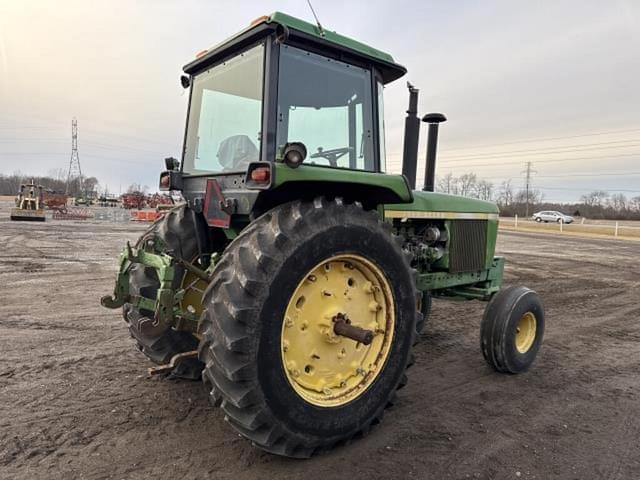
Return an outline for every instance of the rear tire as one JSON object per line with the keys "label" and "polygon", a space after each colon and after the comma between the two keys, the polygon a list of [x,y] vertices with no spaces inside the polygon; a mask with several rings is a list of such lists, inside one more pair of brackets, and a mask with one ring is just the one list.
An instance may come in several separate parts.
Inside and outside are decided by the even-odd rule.
{"label": "rear tire", "polygon": [[[310,457],[315,451],[327,449],[366,433],[381,420],[385,408],[393,403],[396,390],[407,384],[405,370],[411,362],[410,351],[415,334],[416,308],[415,272],[410,268],[409,259],[401,248],[401,239],[391,234],[380,221],[375,211],[366,212],[357,204],[344,205],[340,199],[332,200],[317,199],[313,202],[293,202],[276,207],[253,222],[230,244],[214,272],[214,278],[206,292],[202,319],[203,339],[199,348],[199,357],[205,364],[203,380],[209,391],[211,402],[223,409],[227,421],[243,436],[259,447],[274,454],[295,457]],[[306,396],[292,380],[291,364],[284,365],[288,342],[283,334],[290,327],[304,329],[297,316],[295,326],[284,318],[305,281],[316,283],[315,268],[341,256],[364,258],[382,272],[392,293],[393,325],[386,355],[375,373],[362,373],[364,381],[370,382],[343,403],[329,406]],[[316,348],[326,361],[316,354],[316,370],[333,377],[333,370],[326,373],[332,358],[323,353],[334,344],[352,347],[341,338],[323,343],[312,324],[309,328],[310,358]],[[347,296],[346,284],[329,295],[341,303]],[[341,385],[329,389],[329,396],[342,389]],[[309,374],[308,365],[294,376]]]}
{"label": "rear tire", "polygon": [[[137,308],[128,303],[123,308],[123,317],[128,324],[131,337],[136,341],[137,347],[149,360],[156,364],[167,364],[175,354],[197,349],[199,340],[190,332],[174,330],[173,328],[161,329],[154,325],[154,312]],[[154,222],[148,230],[137,240],[136,247],[140,247],[148,240],[158,239],[165,245],[165,250],[171,250],[180,258],[192,260],[199,255],[197,236],[200,232],[193,211],[185,206],[181,206],[170,211]],[[130,294],[155,299],[159,285],[156,269],[137,264],[130,269]],[[171,374],[176,377],[196,380],[200,378],[203,366],[197,359],[186,359]],[[184,268],[177,266],[173,287],[179,289],[184,273]]]}
{"label": "rear tire", "polygon": [[488,304],[485,310],[481,325],[480,340],[481,348],[485,361],[495,370],[502,373],[510,373],[515,374],[527,371],[535,360],[543,339],[545,323],[544,308],[537,293],[523,286],[511,286],[499,291]]}

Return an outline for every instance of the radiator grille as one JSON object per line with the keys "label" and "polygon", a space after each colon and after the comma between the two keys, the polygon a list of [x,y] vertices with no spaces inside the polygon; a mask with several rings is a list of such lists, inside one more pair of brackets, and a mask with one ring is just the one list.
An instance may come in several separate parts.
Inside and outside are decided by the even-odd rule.
{"label": "radiator grille", "polygon": [[450,272],[454,273],[461,272],[467,272],[480,270],[485,268],[486,259],[487,235],[487,220],[455,220],[451,222],[450,231],[449,260]]}

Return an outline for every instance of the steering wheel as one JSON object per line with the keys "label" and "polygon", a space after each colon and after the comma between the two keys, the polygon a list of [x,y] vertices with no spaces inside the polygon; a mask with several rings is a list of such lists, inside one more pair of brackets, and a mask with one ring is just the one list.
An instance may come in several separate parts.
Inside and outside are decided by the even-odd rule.
{"label": "steering wheel", "polygon": [[353,147],[344,147],[333,149],[328,150],[324,150],[322,147],[318,147],[317,153],[311,154],[309,158],[323,158],[329,161],[330,165],[333,167],[337,167],[337,161],[343,156],[353,151]]}

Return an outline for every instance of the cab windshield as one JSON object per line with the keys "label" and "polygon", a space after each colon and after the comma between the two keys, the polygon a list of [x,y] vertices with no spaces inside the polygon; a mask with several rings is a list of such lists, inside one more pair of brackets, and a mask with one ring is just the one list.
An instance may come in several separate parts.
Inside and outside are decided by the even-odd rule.
{"label": "cab windshield", "polygon": [[333,167],[375,171],[374,152],[371,74],[369,70],[286,45],[281,49],[280,58],[278,96],[277,142],[280,148],[288,142],[303,142],[308,150],[308,158],[304,163]]}
{"label": "cab windshield", "polygon": [[250,162],[259,161],[260,151],[263,87],[263,68],[264,46],[261,44],[219,64],[194,77],[191,98],[184,157],[183,172],[192,174],[232,172],[245,171]]}

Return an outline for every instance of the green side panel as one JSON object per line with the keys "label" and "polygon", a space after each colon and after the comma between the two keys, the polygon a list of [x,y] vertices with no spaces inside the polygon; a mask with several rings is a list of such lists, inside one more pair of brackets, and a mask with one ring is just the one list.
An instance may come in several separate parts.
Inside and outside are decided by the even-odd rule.
{"label": "green side panel", "polygon": [[465,197],[435,192],[415,191],[413,193],[414,201],[408,204],[389,204],[385,205],[385,211],[433,212],[477,213],[490,214],[498,214],[499,210],[495,203]]}
{"label": "green side panel", "polygon": [[280,12],[274,12],[269,18],[268,23],[276,23],[302,32],[333,43],[342,47],[347,48],[360,53],[388,63],[395,63],[393,57],[389,54],[381,51],[362,43],[332,31],[326,30],[321,34],[317,26]]}
{"label": "green side panel", "polygon": [[446,272],[431,272],[418,275],[417,288],[422,291],[429,291],[435,296],[441,297],[475,299],[487,300],[501,288],[503,282],[504,262],[504,257],[493,257],[490,262],[488,269],[475,272],[450,273]]}
{"label": "green side panel", "polygon": [[273,164],[274,172],[274,182],[271,188],[275,188],[289,182],[316,182],[339,183],[366,185],[381,187],[393,191],[401,200],[409,205],[412,200],[411,192],[403,176],[389,174],[316,166],[303,164],[297,168],[291,168],[283,163],[276,162]]}

